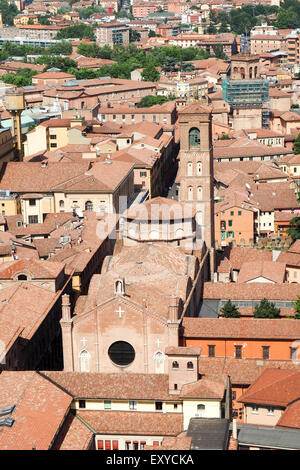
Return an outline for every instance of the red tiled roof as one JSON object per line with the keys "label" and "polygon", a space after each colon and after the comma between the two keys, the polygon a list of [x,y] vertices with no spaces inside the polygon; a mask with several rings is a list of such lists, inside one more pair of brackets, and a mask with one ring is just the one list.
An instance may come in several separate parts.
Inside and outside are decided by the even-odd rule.
{"label": "red tiled roof", "polygon": [[249,319],[245,318],[193,318],[185,317],[182,323],[184,330],[183,335],[187,338],[232,338],[255,339],[259,338],[266,339],[298,339],[300,334],[300,321],[291,319],[259,319],[253,318]]}
{"label": "red tiled roof", "polygon": [[300,427],[300,400],[298,399],[299,400],[295,402],[288,405],[288,406],[284,412],[279,419],[279,420],[276,425],[278,427],[282,427],[295,428],[299,429]]}
{"label": "red tiled roof", "polygon": [[241,267],[238,278],[239,283],[249,282],[261,277],[266,279],[266,282],[271,281],[275,283],[283,283],[285,279],[285,271],[286,267],[285,263],[276,261],[277,262],[269,261],[255,261],[253,262],[244,262]]}
{"label": "red tiled roof", "polygon": [[77,412],[77,416],[79,417],[93,429],[96,434],[122,434],[167,436],[178,435],[183,429],[183,415],[180,413],[168,413],[163,415],[159,413],[149,412],[127,411],[108,411],[81,411]]}
{"label": "red tiled roof", "polygon": [[295,300],[300,293],[300,285],[286,283],[280,284],[250,283],[251,284],[234,283],[204,282],[203,289],[203,299],[221,299],[225,300],[229,299],[234,300],[261,300],[266,297],[269,300],[286,300],[290,301]]}
{"label": "red tiled roof", "polygon": [[71,394],[76,398],[121,399],[169,400],[173,398],[168,394],[169,384],[168,374],[155,374],[115,373],[87,373],[83,374],[79,372],[56,372],[48,371],[42,373]]}
{"label": "red tiled roof", "polygon": [[245,403],[254,403],[286,407],[287,405],[295,400],[300,398],[300,373],[299,371],[271,369],[266,369],[261,375],[238,400],[239,401]]}
{"label": "red tiled roof", "polygon": [[90,446],[94,435],[92,431],[77,417],[73,413],[69,413],[62,427],[61,431],[56,440],[53,446],[53,450],[88,450]]}
{"label": "red tiled roof", "polygon": [[16,405],[16,407],[10,416],[15,420],[12,427],[0,427],[0,450],[6,450],[46,450],[50,449],[55,436],[63,421],[72,401],[72,397],[68,394],[41,376],[38,372],[32,371],[3,371],[0,375],[0,408],[10,405]]}
{"label": "red tiled roof", "polygon": [[213,376],[203,377],[199,380],[197,382],[183,385],[180,393],[180,397],[184,399],[190,398],[194,398],[201,399],[199,398],[212,399],[220,399],[220,400],[224,398],[227,377],[225,375],[217,376]]}

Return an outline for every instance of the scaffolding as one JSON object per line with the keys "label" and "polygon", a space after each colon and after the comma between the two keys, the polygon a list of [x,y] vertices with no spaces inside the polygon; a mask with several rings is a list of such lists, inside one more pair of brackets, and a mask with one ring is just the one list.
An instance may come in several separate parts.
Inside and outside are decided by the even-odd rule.
{"label": "scaffolding", "polygon": [[224,101],[231,105],[232,108],[251,108],[255,107],[260,108],[265,101],[266,103],[269,99],[269,82],[266,80],[231,80],[227,78],[222,78],[223,97]]}

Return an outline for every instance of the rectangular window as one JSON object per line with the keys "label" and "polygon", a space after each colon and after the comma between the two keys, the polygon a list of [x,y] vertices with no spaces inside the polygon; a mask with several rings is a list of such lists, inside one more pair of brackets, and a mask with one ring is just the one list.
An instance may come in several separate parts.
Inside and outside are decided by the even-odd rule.
{"label": "rectangular window", "polygon": [[238,358],[242,358],[242,346],[238,345],[239,346],[235,346],[235,357]]}
{"label": "rectangular window", "polygon": [[232,391],[232,399],[235,400],[236,400],[236,391]]}
{"label": "rectangular window", "polygon": [[56,148],[57,146],[57,144],[55,143],[51,143],[50,146],[52,148]]}
{"label": "rectangular window", "polygon": [[159,441],[153,441],[153,446],[159,446]]}
{"label": "rectangular window", "polygon": [[238,211],[238,216],[241,216],[242,215],[242,211]]}
{"label": "rectangular window", "polygon": [[295,360],[297,359],[297,347],[290,347],[290,359]]}
{"label": "rectangular window", "polygon": [[104,400],[104,409],[106,410],[110,410],[111,408],[111,400]]}
{"label": "rectangular window", "polygon": [[258,407],[254,405],[253,407],[252,405],[252,414],[258,414]]}
{"label": "rectangular window", "polygon": [[174,409],[177,409],[178,408],[178,404],[174,404]]}
{"label": "rectangular window", "polygon": [[112,442],[112,446],[113,450],[118,450],[118,440],[113,440]]}
{"label": "rectangular window", "polygon": [[111,450],[111,441],[109,440],[105,440],[105,450]]}
{"label": "rectangular window", "polygon": [[274,415],[274,408],[271,406],[269,406],[268,409],[268,413],[266,414],[270,415]]}
{"label": "rectangular window", "polygon": [[50,139],[54,140],[58,137],[56,135],[50,135]]}
{"label": "rectangular window", "polygon": [[158,410],[162,410],[163,406],[163,403],[161,402],[155,402],[155,409]]}
{"label": "rectangular window", "polygon": [[215,357],[215,345],[208,345],[208,353],[209,357]]}
{"label": "rectangular window", "polygon": [[229,220],[228,223],[229,226],[232,227],[232,220]]}
{"label": "rectangular window", "polygon": [[129,405],[130,410],[135,410],[137,409],[137,405],[136,401],[132,400],[130,400]]}
{"label": "rectangular window", "polygon": [[234,216],[234,211],[231,211],[230,214],[232,216]]}
{"label": "rectangular window", "polygon": [[37,224],[38,222],[38,215],[30,215],[28,218],[28,223],[31,224]]}
{"label": "rectangular window", "polygon": [[143,450],[146,444],[146,442],[145,441],[141,441],[140,444],[140,450]]}
{"label": "rectangular window", "polygon": [[263,359],[267,360],[268,359],[270,358],[270,347],[268,346],[262,346],[263,354]]}
{"label": "rectangular window", "polygon": [[99,450],[103,450],[103,440],[98,440],[97,443],[97,449]]}
{"label": "rectangular window", "polygon": [[126,450],[130,450],[131,448],[131,441],[126,441],[125,444],[125,448]]}
{"label": "rectangular window", "polygon": [[30,207],[31,206],[35,206],[36,204],[36,200],[34,199],[30,199],[29,202]]}
{"label": "rectangular window", "polygon": [[140,177],[146,177],[147,176],[147,172],[141,171],[140,173]]}
{"label": "rectangular window", "polygon": [[86,401],[84,400],[79,400],[79,408],[86,408]]}

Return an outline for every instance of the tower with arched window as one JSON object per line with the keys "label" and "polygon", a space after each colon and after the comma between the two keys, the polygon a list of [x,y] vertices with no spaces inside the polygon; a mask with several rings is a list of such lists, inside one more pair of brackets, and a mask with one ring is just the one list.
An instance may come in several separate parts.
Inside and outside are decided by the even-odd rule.
{"label": "tower with arched window", "polygon": [[203,106],[197,103],[184,107],[180,114],[179,120],[180,124],[180,152],[179,185],[179,201],[192,204],[196,211],[196,218],[199,228],[198,232],[201,239],[205,241],[207,247],[213,250],[214,244],[214,191],[212,137],[212,126],[211,109],[207,106]]}

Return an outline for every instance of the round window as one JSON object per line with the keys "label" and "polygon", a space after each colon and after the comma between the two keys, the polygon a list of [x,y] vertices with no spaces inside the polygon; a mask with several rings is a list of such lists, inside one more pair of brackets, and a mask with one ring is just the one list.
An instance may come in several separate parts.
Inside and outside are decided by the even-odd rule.
{"label": "round window", "polygon": [[116,364],[121,366],[125,366],[128,365],[133,362],[133,361],[135,357],[135,351],[131,344],[128,343],[123,341],[117,341],[110,346],[108,352],[110,359]]}

